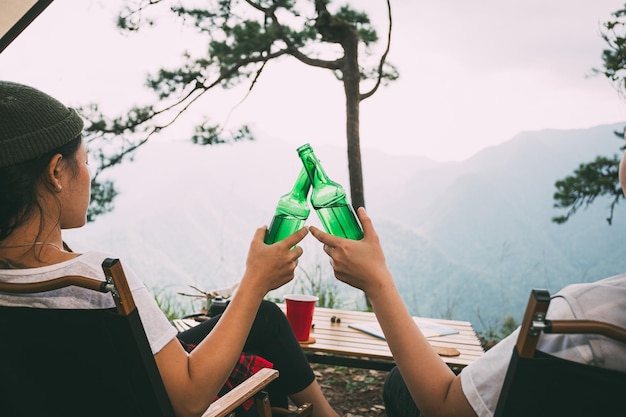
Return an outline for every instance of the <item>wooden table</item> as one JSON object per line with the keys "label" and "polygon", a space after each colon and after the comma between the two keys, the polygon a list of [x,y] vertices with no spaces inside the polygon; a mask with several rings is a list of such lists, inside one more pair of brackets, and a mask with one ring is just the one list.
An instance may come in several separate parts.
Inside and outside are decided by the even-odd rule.
{"label": "wooden table", "polygon": [[[386,341],[349,327],[350,324],[373,322],[377,321],[374,313],[332,309],[316,307],[314,315],[311,336],[316,342],[300,344],[309,362],[368,369],[385,370],[390,370],[394,365],[393,359]],[[428,321],[457,329],[458,334],[434,337],[428,339],[433,347],[440,355],[442,359],[453,371],[457,372],[483,355],[484,351],[470,322],[427,318]],[[195,320],[174,320],[175,327],[182,331],[196,324]],[[286,305],[278,304],[284,311]]]}
{"label": "wooden table", "polygon": [[[315,343],[301,345],[310,362],[331,364],[370,369],[387,370],[391,369],[394,365],[392,356],[386,341],[350,327],[350,324],[370,322],[377,322],[374,313],[332,309],[316,307],[314,315],[311,337],[315,339]],[[427,338],[431,344],[445,362],[455,371],[459,371],[483,355],[484,351],[470,322],[428,318],[428,321],[457,329],[458,334]],[[285,309],[284,305],[278,305]],[[335,322],[331,320],[334,316]]]}

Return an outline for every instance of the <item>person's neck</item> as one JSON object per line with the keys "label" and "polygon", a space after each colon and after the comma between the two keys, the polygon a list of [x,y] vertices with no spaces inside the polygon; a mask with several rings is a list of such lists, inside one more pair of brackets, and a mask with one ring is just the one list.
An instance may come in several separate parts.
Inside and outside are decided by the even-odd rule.
{"label": "person's neck", "polygon": [[0,241],[0,269],[22,269],[40,267],[54,264],[68,260],[76,256],[64,248],[60,228],[49,230],[35,231],[27,224],[15,230],[8,238]]}

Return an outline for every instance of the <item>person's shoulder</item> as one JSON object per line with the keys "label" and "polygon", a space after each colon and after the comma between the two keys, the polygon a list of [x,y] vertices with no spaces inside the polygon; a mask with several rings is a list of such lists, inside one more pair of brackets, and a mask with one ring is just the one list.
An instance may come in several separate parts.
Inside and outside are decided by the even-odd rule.
{"label": "person's shoulder", "polygon": [[105,260],[112,259],[119,260],[122,265],[124,271],[129,273],[132,272],[130,265],[124,261],[123,257],[118,256],[105,251],[96,250],[92,250],[83,253],[75,259],[82,263],[91,265],[101,267]]}
{"label": "person's shoulder", "polygon": [[98,250],[92,250],[83,253],[74,259],[74,270],[80,271],[82,269],[94,271],[99,276],[103,276],[104,273],[102,267],[104,261],[109,258],[114,259],[118,259],[121,263],[123,271],[129,286],[133,290],[145,287],[143,283],[131,267],[123,258],[107,252]]}
{"label": "person's shoulder", "polygon": [[107,258],[117,258],[116,256],[108,252],[99,250],[90,250],[85,252],[84,252],[79,256],[86,258],[92,259],[97,258],[102,258],[103,260]]}
{"label": "person's shoulder", "polygon": [[626,311],[626,274],[621,274],[593,282],[574,284],[565,287],[553,297],[548,314],[549,318],[586,318],[612,322],[622,326],[626,325],[624,312]]}
{"label": "person's shoulder", "polygon": [[606,278],[597,282],[597,284],[602,285],[620,288],[626,290],[626,273],[622,274],[621,274]]}
{"label": "person's shoulder", "polygon": [[101,265],[105,259],[112,258],[116,258],[115,256],[107,252],[98,250],[91,250],[80,254],[80,255],[75,258],[76,262],[93,265]]}
{"label": "person's shoulder", "polygon": [[626,292],[626,273],[617,275],[592,282],[569,284],[562,289],[555,295],[579,295],[590,292],[603,292],[608,291]]}

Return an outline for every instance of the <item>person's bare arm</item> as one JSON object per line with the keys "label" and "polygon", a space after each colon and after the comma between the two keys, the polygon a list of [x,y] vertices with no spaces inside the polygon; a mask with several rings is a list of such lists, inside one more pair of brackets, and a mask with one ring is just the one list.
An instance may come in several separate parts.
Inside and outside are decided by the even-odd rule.
{"label": "person's bare arm", "polygon": [[371,220],[361,207],[357,212],[364,230],[364,238],[358,241],[339,238],[328,234],[314,227],[310,227],[311,232],[324,246],[324,250],[330,256],[336,278],[365,292],[371,303],[397,365],[415,402],[423,415],[432,416],[476,416],[462,392],[460,378],[453,373],[432,348],[427,340],[415,324],[396,287],[391,274],[387,267],[384,254]]}
{"label": "person's bare arm", "polygon": [[246,265],[246,270],[239,286],[228,307],[215,327],[205,339],[189,355],[175,338],[154,356],[169,397],[177,417],[199,416],[206,410],[230,375],[240,355],[262,299],[268,291],[279,287],[293,279],[295,268],[303,250],[299,247],[293,247],[307,235],[307,230],[303,229],[282,241],[271,245],[263,244],[266,227],[258,229],[251,244]]}

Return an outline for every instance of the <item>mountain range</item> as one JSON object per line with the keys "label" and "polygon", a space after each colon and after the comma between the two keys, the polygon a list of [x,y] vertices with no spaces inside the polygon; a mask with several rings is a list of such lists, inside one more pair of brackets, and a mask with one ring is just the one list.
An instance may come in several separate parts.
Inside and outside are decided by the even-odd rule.
{"label": "mountain range", "polygon": [[[388,264],[407,305],[415,315],[472,321],[478,330],[496,326],[508,314],[520,321],[531,288],[546,288],[553,293],[569,283],[593,281],[626,271],[622,236],[626,230],[626,211],[618,204],[612,226],[606,223],[609,202],[600,199],[587,209],[579,212],[563,225],[552,223],[551,218],[562,213],[553,208],[554,182],[570,174],[581,163],[618,153],[620,144],[612,132],[623,129],[622,123],[575,130],[547,130],[524,132],[499,145],[487,148],[465,161],[443,163],[416,156],[397,156],[369,149],[362,149],[366,206],[380,236]],[[277,199],[290,190],[301,166],[294,144],[271,139],[204,148],[181,141],[155,142],[143,146],[134,159],[109,173],[121,190],[114,210],[81,229],[67,231],[66,240],[78,251],[96,248],[110,251],[135,270],[152,290],[192,292],[190,285],[205,290],[230,286],[242,276],[248,245],[256,228],[271,221]],[[301,290],[308,276],[322,280],[335,292],[342,308],[364,308],[363,294],[333,280],[328,260],[319,243],[310,235],[301,243],[305,250],[295,282],[269,295],[278,298],[286,292]],[[331,179],[348,186],[348,177],[345,146],[312,145]],[[308,223],[320,226],[313,211]]]}

